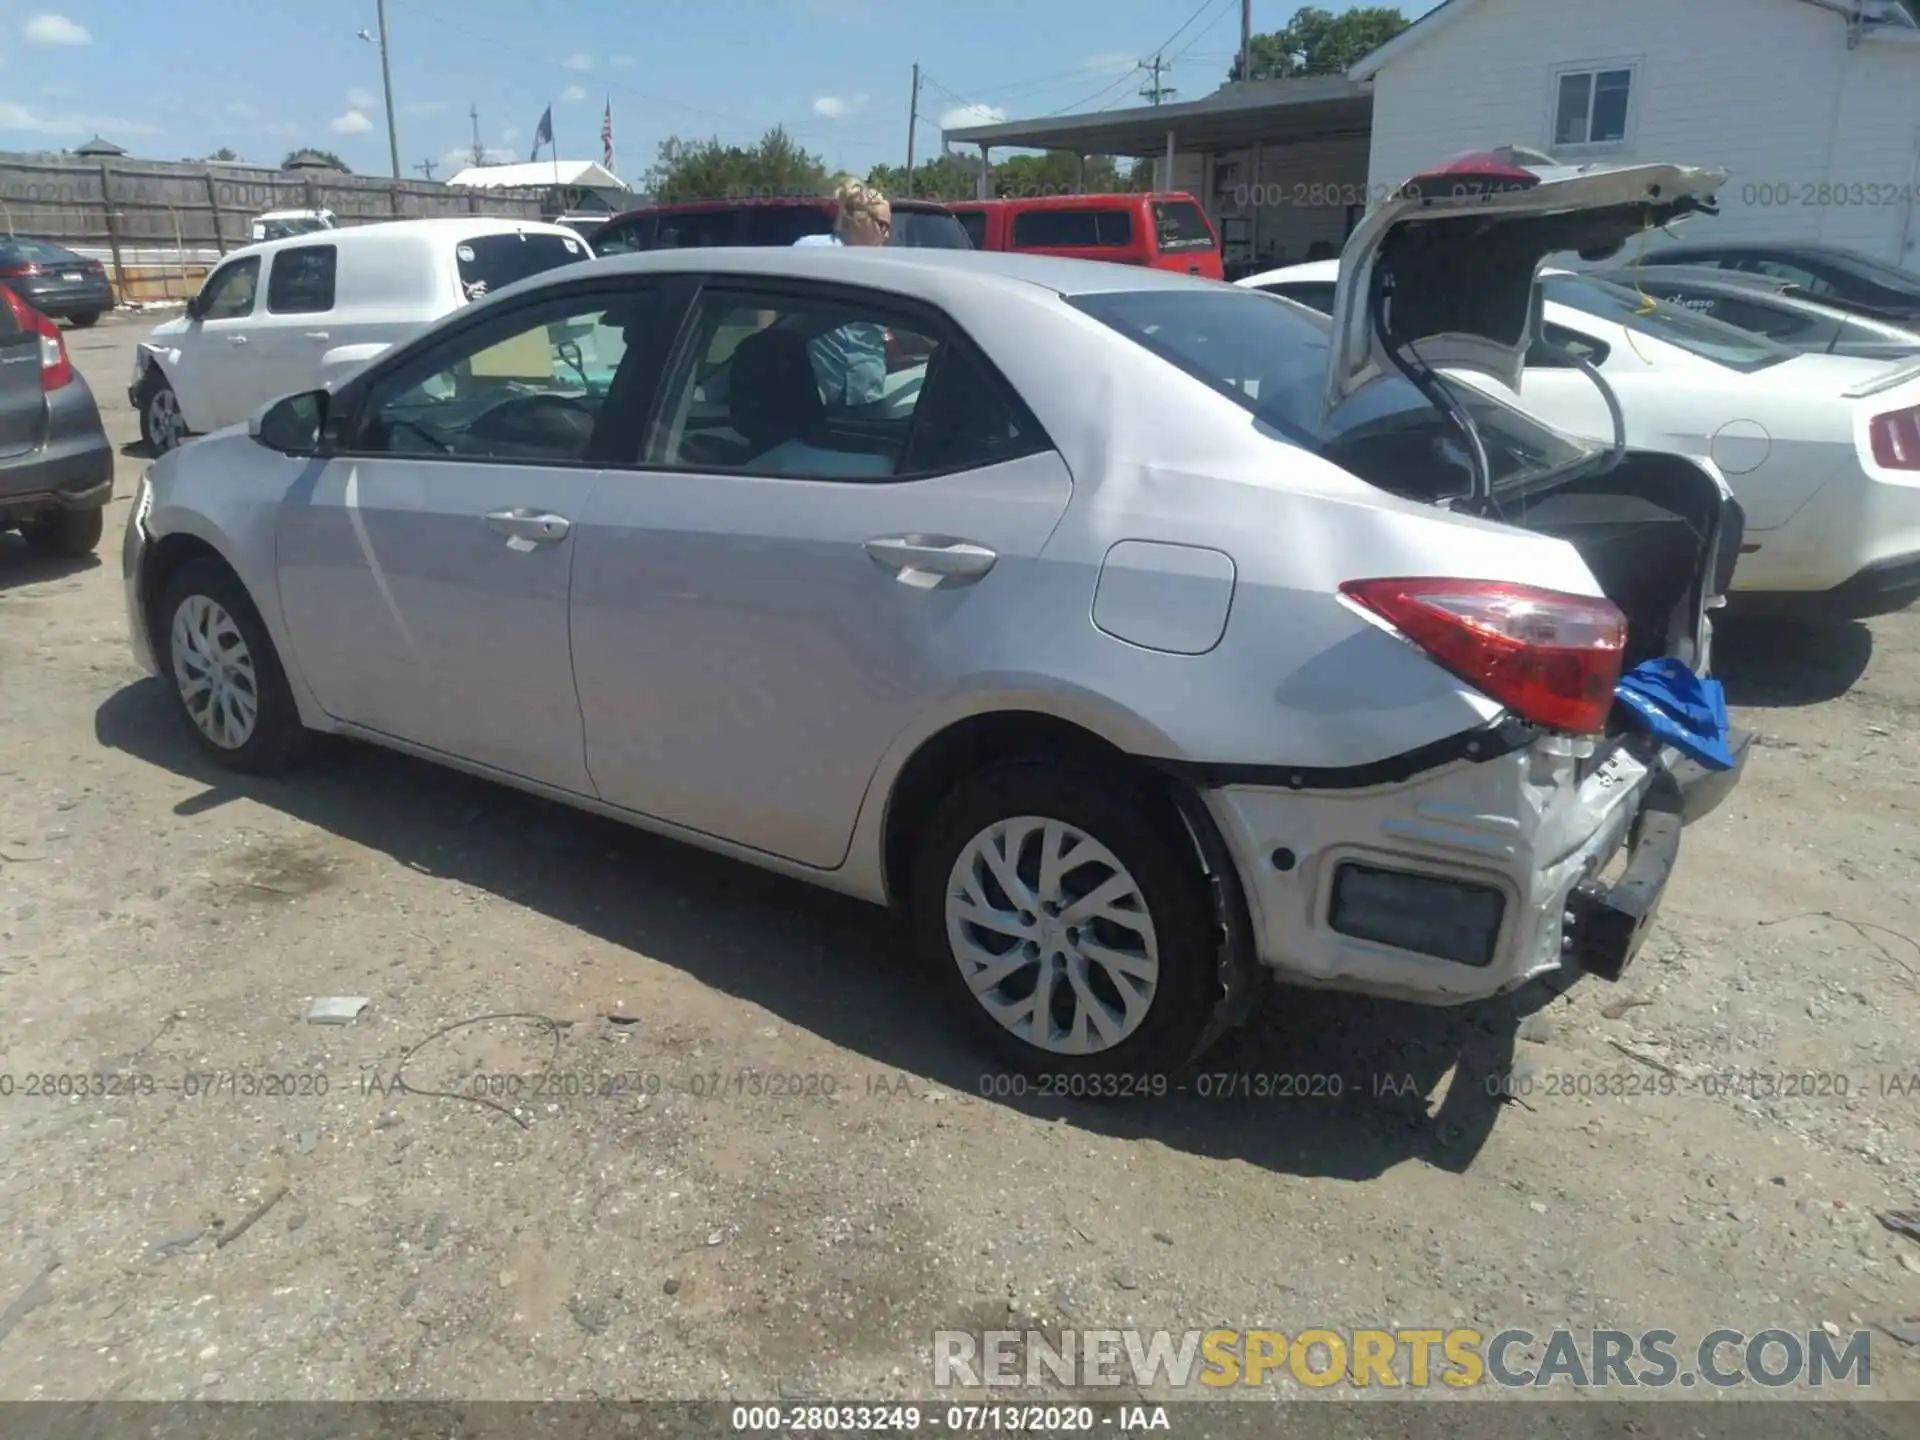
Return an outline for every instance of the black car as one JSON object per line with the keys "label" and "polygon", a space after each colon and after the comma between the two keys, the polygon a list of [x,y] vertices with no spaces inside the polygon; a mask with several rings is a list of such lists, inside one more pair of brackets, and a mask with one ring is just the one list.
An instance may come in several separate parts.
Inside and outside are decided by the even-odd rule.
{"label": "black car", "polygon": [[[590,244],[599,256],[657,249],[714,246],[789,246],[805,236],[831,233],[837,206],[831,197],[795,196],[751,196],[735,199],[687,201],[645,206],[619,215],[596,232]],[[891,200],[892,228],[889,245],[917,248],[974,249],[958,218],[942,204],[905,199]]]}
{"label": "black car", "polygon": [[78,327],[90,326],[114,306],[114,296],[104,265],[49,241],[0,236],[0,279],[28,304],[53,318],[65,318]]}
{"label": "black car", "polygon": [[1644,266],[1705,267],[1766,277],[1790,283],[1798,293],[1835,307],[1900,323],[1920,323],[1920,275],[1841,247],[1812,244],[1745,242],[1701,243],[1662,247],[1637,262]]}
{"label": "black car", "polygon": [[0,531],[17,527],[33,550],[51,557],[76,557],[95,550],[103,531],[103,510],[112,495],[114,458],[93,395],[72,364],[62,334],[54,321],[0,284]]}
{"label": "black car", "polygon": [[1920,356],[1920,321],[1910,327],[1852,312],[1809,297],[1794,282],[1767,275],[1705,267],[1639,266],[1598,273],[1596,277],[1770,338],[1797,351],[1896,360]]}

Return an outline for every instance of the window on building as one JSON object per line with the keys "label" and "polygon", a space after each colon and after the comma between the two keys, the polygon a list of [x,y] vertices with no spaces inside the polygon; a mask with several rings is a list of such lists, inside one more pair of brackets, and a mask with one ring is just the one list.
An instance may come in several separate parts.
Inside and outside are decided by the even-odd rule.
{"label": "window on building", "polygon": [[1625,140],[1634,70],[1628,67],[1561,71],[1557,76],[1554,145],[1573,146],[1615,143]]}

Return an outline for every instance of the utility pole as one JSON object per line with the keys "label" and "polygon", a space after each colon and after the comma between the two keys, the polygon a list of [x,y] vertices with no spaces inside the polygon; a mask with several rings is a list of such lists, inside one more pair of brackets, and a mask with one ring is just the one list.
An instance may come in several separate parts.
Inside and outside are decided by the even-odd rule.
{"label": "utility pole", "polygon": [[486,163],[486,153],[481,142],[477,106],[470,103],[470,116],[472,124],[472,162],[475,167],[483,167]]}
{"label": "utility pole", "polygon": [[1242,0],[1241,13],[1240,80],[1244,83],[1251,79],[1251,18],[1252,0]]}
{"label": "utility pole", "polygon": [[906,198],[911,198],[913,193],[918,99],[920,88],[920,66],[916,61],[912,68],[912,83],[907,150],[905,192]]}
{"label": "utility pole", "polygon": [[377,0],[378,36],[362,29],[358,38],[377,45],[380,51],[392,174],[397,181],[403,174],[399,155],[396,118],[391,78],[385,0]]}
{"label": "utility pole", "polygon": [[1157,53],[1151,61],[1137,61],[1137,68],[1148,71],[1152,77],[1149,83],[1138,92],[1154,106],[1161,105],[1163,99],[1178,94],[1173,88],[1161,85],[1162,72],[1170,71],[1173,66]]}
{"label": "utility pole", "polygon": [[415,167],[430,183],[433,179],[433,173],[437,162],[430,159],[421,162]]}

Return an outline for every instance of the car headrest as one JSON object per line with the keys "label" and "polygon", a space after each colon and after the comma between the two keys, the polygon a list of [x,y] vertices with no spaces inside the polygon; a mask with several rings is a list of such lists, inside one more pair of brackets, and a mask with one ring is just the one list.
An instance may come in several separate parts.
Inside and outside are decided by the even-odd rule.
{"label": "car headrest", "polygon": [[765,329],[742,340],[733,353],[728,391],[731,426],[760,450],[808,435],[823,416],[824,408],[804,337],[783,329]]}

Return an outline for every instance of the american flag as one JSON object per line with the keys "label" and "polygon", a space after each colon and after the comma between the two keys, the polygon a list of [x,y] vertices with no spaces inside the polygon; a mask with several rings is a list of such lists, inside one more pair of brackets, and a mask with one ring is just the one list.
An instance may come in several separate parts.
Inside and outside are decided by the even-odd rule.
{"label": "american flag", "polygon": [[614,163],[613,125],[611,115],[610,96],[604,113],[601,134],[603,145],[603,165],[611,171]]}

